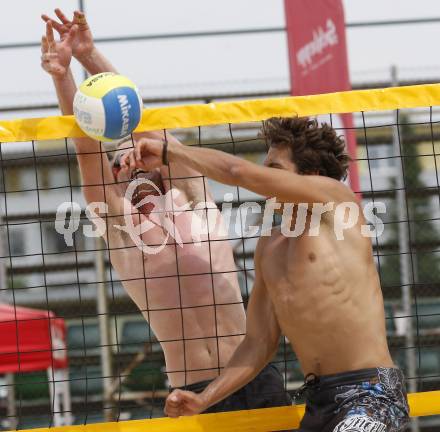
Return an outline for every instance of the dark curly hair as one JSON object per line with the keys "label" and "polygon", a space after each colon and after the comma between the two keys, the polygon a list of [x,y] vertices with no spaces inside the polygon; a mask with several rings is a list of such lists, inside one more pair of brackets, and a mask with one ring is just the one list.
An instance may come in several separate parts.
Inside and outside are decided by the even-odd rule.
{"label": "dark curly hair", "polygon": [[297,117],[287,118],[273,117],[263,122],[263,126],[260,135],[264,139],[270,147],[278,148],[287,147],[291,149],[292,160],[297,167],[299,174],[310,174],[319,173],[319,175],[325,176],[340,180],[346,178],[350,158],[345,151],[345,144],[343,139],[337,135],[335,130],[330,125],[323,123],[320,127],[316,120],[305,117]]}

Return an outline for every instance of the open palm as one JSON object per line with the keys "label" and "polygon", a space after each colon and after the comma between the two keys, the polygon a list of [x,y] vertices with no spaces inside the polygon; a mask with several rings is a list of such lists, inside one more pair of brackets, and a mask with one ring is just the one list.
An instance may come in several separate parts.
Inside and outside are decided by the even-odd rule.
{"label": "open palm", "polygon": [[72,20],[69,20],[60,9],[55,9],[55,13],[59,20],[57,21],[44,14],[43,13],[42,18],[46,23],[51,22],[53,28],[59,33],[61,41],[63,41],[68,37],[69,33],[73,26],[77,26],[78,29],[74,37],[71,42],[72,55],[78,59],[88,56],[92,51],[94,47],[93,37],[90,29],[88,25],[84,14],[79,11],[75,11]]}
{"label": "open palm", "polygon": [[62,41],[56,42],[54,36],[51,22],[46,23],[46,34],[42,39],[42,43],[41,47],[42,51],[42,65],[43,69],[53,76],[56,77],[62,77],[66,75],[72,58],[72,41],[74,40],[77,30],[77,26],[73,26]]}

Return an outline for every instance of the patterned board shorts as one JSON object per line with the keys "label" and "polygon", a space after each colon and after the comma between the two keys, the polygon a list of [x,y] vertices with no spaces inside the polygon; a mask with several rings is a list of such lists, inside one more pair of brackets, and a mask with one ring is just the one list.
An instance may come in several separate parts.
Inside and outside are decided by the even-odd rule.
{"label": "patterned board shorts", "polygon": [[307,376],[305,384],[301,390],[305,393],[306,401],[306,413],[301,423],[300,432],[397,432],[404,431],[409,419],[409,412],[403,374],[398,368],[374,368],[339,374],[317,377],[313,375],[311,380]]}

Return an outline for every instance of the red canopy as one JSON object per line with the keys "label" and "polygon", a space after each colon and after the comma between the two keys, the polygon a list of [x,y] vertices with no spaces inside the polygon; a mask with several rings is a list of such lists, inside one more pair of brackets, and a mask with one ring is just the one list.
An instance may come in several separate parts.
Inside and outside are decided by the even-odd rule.
{"label": "red canopy", "polygon": [[47,369],[51,367],[57,369],[67,367],[67,360],[65,338],[66,334],[64,320],[55,317],[52,312],[8,305],[0,303],[0,373],[28,372]]}

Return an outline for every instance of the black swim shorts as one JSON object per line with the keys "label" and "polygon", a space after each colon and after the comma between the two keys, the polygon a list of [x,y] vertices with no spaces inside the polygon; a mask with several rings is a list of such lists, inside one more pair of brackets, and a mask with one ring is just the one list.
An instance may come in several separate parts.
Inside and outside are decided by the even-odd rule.
{"label": "black swim shorts", "polygon": [[[241,410],[264,408],[280,406],[287,406],[293,404],[290,395],[286,392],[282,376],[276,367],[272,365],[267,365],[254,379],[242,388],[223,400],[207,409],[204,413],[212,413]],[[179,389],[191,391],[198,393],[202,392],[212,381],[203,381],[182,387]]]}

